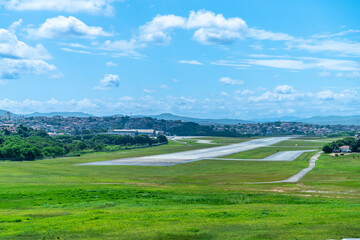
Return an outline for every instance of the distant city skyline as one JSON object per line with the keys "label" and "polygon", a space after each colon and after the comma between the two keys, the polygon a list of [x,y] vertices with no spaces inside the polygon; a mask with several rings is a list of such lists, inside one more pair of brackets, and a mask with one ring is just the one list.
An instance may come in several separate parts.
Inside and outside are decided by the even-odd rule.
{"label": "distant city skyline", "polygon": [[0,108],[14,113],[23,114],[35,112],[84,112],[100,116],[117,114],[150,115],[166,113],[199,118],[232,118],[239,119],[272,118],[287,116],[308,117],[322,115],[360,115],[360,5],[359,1],[322,0],[288,1],[283,0],[265,1],[199,1],[170,1],[110,0],[10,0],[0,2]]}

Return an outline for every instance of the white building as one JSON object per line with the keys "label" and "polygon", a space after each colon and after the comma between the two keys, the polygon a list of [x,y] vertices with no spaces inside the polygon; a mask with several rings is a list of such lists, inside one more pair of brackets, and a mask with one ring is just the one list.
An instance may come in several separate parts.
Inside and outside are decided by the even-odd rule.
{"label": "white building", "polygon": [[141,135],[147,135],[151,137],[156,137],[160,135],[163,135],[164,133],[163,131],[159,131],[152,129],[115,129],[109,132],[108,133],[108,134],[119,135],[123,135],[121,136],[128,135],[134,137],[134,136]]}
{"label": "white building", "polygon": [[351,150],[350,146],[340,146],[339,148],[340,152],[344,152],[349,153],[351,152]]}

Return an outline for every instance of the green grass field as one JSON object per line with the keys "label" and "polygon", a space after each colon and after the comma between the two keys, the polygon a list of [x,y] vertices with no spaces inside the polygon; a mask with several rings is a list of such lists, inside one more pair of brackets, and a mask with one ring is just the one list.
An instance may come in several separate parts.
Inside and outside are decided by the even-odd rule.
{"label": "green grass field", "polygon": [[[299,183],[265,184],[246,184],[252,182],[280,180],[289,177],[308,165],[308,161],[313,153],[305,153],[293,162],[262,162],[205,160],[167,167],[121,166],[74,166],[74,164],[87,162],[182,151],[214,146],[215,145],[193,143],[188,145],[173,142],[168,145],[156,147],[100,154],[90,154],[76,158],[65,158],[42,160],[31,162],[8,162],[0,163],[0,239],[172,239],[339,239],[347,237],[360,237],[360,159],[357,155],[336,157],[323,155],[317,162],[316,168],[303,178]],[[231,142],[237,139],[218,139],[219,145]]]}

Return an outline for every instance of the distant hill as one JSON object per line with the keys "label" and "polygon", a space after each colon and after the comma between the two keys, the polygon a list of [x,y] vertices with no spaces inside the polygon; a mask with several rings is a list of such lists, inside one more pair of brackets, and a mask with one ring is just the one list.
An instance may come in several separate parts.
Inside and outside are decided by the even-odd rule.
{"label": "distant hill", "polygon": [[279,121],[294,122],[298,122],[303,118],[292,116],[282,116],[284,117],[270,118],[263,118],[251,119],[250,121],[259,123],[274,122]]}
{"label": "distant hill", "polygon": [[308,118],[297,120],[297,122],[310,123],[314,124],[331,125],[338,125],[336,124],[345,125],[360,125],[360,115],[354,115],[352,116],[316,116]]}
{"label": "distant hill", "polygon": [[[1,110],[0,108],[0,116],[4,116],[8,111],[4,110]],[[10,112],[11,114],[12,115],[16,115],[14,114]]]}
{"label": "distant hill", "polygon": [[[223,124],[235,124],[242,123],[240,124],[251,123],[259,123],[280,121],[299,122],[307,123],[311,124],[330,125],[360,125],[360,115],[344,116],[337,116],[333,115],[325,116],[316,116],[308,118],[303,118],[292,116],[288,116],[269,118],[256,118],[248,120],[234,119],[228,119],[224,118],[220,119],[204,118],[195,118],[175,115],[170,113],[164,113],[157,115],[139,115],[135,117],[150,117],[159,119],[170,120],[180,120],[186,122],[194,122],[198,123],[202,125]],[[18,117],[16,116],[33,117],[40,117],[38,116],[47,117],[59,116],[66,117],[90,117],[95,116],[87,113],[79,112],[54,112],[44,113],[36,112],[29,114],[15,114],[11,112],[11,116]],[[8,111],[6,110],[0,109],[0,116],[4,116]],[[118,114],[112,116],[116,116],[125,116],[120,114],[119,114]]]}
{"label": "distant hill", "polygon": [[51,117],[55,116],[70,117],[89,117],[93,116],[93,115],[81,112],[56,112],[44,113],[34,112],[34,113],[23,115],[26,117]]}
{"label": "distant hill", "polygon": [[159,119],[170,120],[180,120],[186,122],[195,122],[203,125],[220,124],[230,124],[247,123],[251,123],[251,121],[242,120],[238,119],[206,119],[187,117],[174,115],[169,113],[164,113],[159,115],[141,116],[142,117],[150,117]]}

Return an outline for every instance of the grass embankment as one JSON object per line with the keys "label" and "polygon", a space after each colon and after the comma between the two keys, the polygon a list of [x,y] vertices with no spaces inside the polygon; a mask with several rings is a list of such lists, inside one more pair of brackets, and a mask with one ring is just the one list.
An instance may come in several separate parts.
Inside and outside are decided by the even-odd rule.
{"label": "grass embankment", "polygon": [[[168,146],[133,150],[116,154],[89,155],[77,158],[69,158],[37,161],[33,162],[6,162],[0,165],[0,239],[155,239],[321,239],[339,239],[343,237],[359,237],[360,233],[360,175],[360,159],[346,156],[335,158],[324,156],[317,161],[318,166],[305,177],[300,184],[266,184],[258,185],[240,184],[248,181],[283,177],[301,163],[306,164],[306,159],[283,163],[269,162],[211,161],[207,160],[167,167],[117,166],[74,166],[73,164],[92,161],[107,160],[122,157],[139,156],[200,148],[202,144],[190,146],[171,142]],[[327,193],[333,190],[337,193]],[[350,194],[343,194],[347,190]]]}

